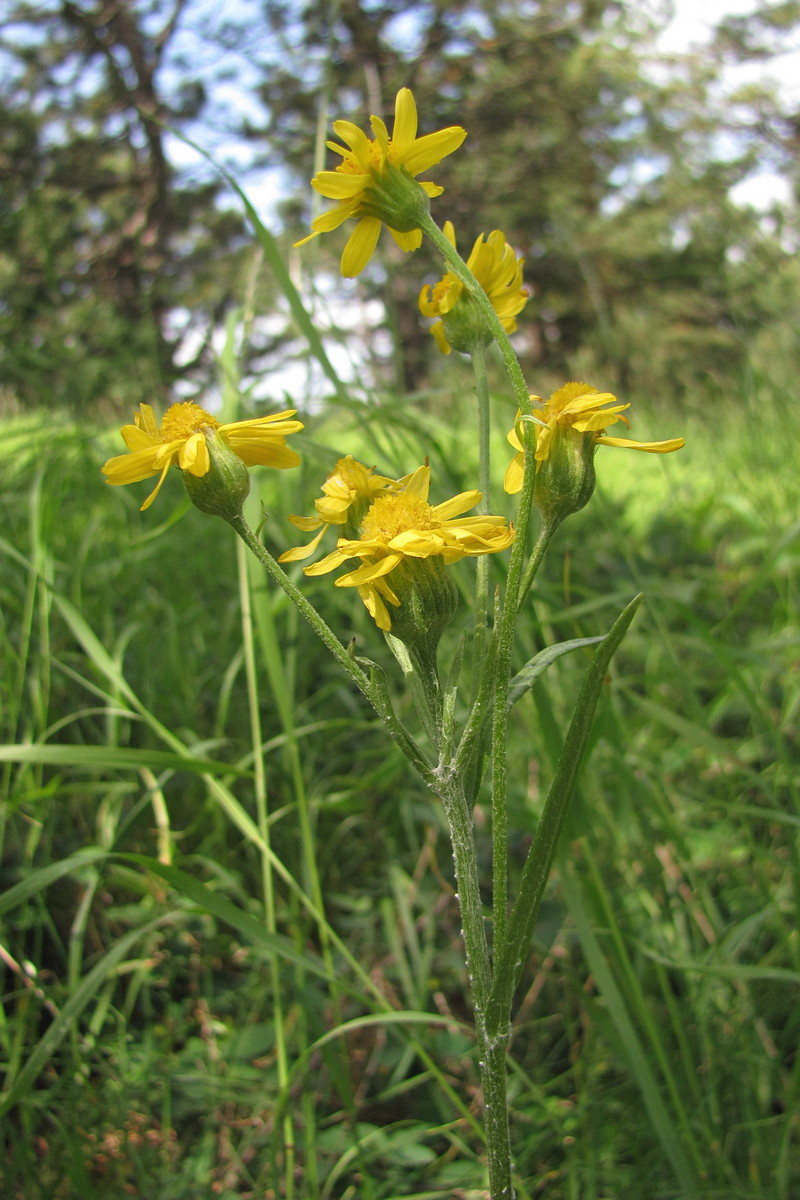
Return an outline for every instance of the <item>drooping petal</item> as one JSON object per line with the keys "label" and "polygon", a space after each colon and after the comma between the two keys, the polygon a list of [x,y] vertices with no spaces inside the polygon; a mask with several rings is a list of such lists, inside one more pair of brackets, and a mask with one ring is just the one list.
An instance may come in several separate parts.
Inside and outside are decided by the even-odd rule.
{"label": "drooping petal", "polygon": [[418,306],[423,316],[428,317],[434,317],[438,315],[438,307],[434,306],[432,298],[432,289],[430,285],[424,285],[419,293],[418,302]]}
{"label": "drooping petal", "polygon": [[304,517],[289,514],[288,519],[292,525],[304,532],[313,532],[325,524],[320,517]]}
{"label": "drooping petal", "polygon": [[159,444],[158,437],[147,431],[139,425],[124,425],[121,430],[121,434],[125,443],[129,450],[133,452],[147,449]]}
{"label": "drooping petal", "polygon": [[[352,200],[343,200],[335,207],[315,218],[312,223],[313,236],[319,233],[329,232],[337,228],[356,213],[359,201],[358,197]],[[310,237],[303,240],[310,240]],[[295,245],[303,244],[300,242]]]}
{"label": "drooping petal", "polygon": [[441,352],[447,356],[451,353],[452,348],[447,340],[443,322],[439,320],[431,327],[430,331],[434,338]]}
{"label": "drooping petal", "polygon": [[179,452],[179,465],[182,470],[186,470],[195,477],[201,478],[208,473],[210,466],[210,459],[206,437],[202,432],[196,432],[185,441]]}
{"label": "drooping petal", "polygon": [[399,551],[403,556],[407,555],[413,557],[428,557],[440,554],[445,550],[446,540],[440,531],[434,530],[407,530],[392,538],[389,543],[390,549]]}
{"label": "drooping petal", "polygon": [[685,439],[681,437],[657,442],[639,442],[628,439],[600,436],[596,439],[599,444],[620,447],[629,448],[652,453],[669,453],[682,448],[685,444]]}
{"label": "drooping petal", "polygon": [[319,498],[314,502],[321,519],[330,524],[343,524],[346,520],[351,503],[350,491],[345,496],[327,496]]}
{"label": "drooping petal", "polygon": [[358,588],[359,594],[367,610],[373,618],[380,629],[386,632],[391,631],[391,618],[384,602],[386,600],[399,607],[400,601],[391,590],[366,585]]}
{"label": "drooping petal", "polygon": [[380,233],[381,223],[378,218],[367,216],[359,220],[346,245],[342,256],[340,269],[343,276],[347,278],[352,278],[360,274],[374,253]]}
{"label": "drooping petal", "polygon": [[108,483],[114,485],[124,485],[140,481],[158,473],[159,467],[154,465],[154,456],[152,448],[147,448],[114,457],[107,461],[102,469],[107,478]]}
{"label": "drooping petal", "polygon": [[538,428],[537,433],[536,447],[534,456],[537,461],[546,461],[549,457],[550,449],[555,433],[555,427],[548,424],[548,426]]}
{"label": "drooping petal", "polygon": [[516,422],[515,425],[509,432],[506,439],[517,452],[523,452],[524,447],[517,430]]}
{"label": "drooping petal", "polygon": [[390,553],[375,562],[365,563],[359,568],[340,577],[335,581],[336,585],[341,587],[354,586],[359,586],[370,583],[389,573],[401,562],[403,557],[401,553]]}
{"label": "drooping petal", "polygon": [[387,227],[394,241],[403,252],[410,252],[418,249],[422,241],[422,234],[420,230],[402,231],[398,231],[388,226]]}
{"label": "drooping petal", "polygon": [[304,568],[304,574],[311,576],[316,576],[328,573],[346,561],[346,556],[338,549],[329,554],[318,562],[308,567]]}
{"label": "drooping petal", "polygon": [[228,442],[231,448],[247,466],[267,466],[278,469],[289,469],[300,464],[301,458],[294,450],[276,441],[270,441],[240,440],[229,437]]}
{"label": "drooping petal", "polygon": [[155,500],[162,486],[167,474],[170,464],[168,460],[164,466],[157,484],[140,508],[140,511],[146,511]]}
{"label": "drooping petal", "polygon": [[[325,532],[324,524],[315,538],[310,543],[303,547],[296,547],[283,552],[278,559],[279,562],[289,562],[302,561],[311,556],[318,547]],[[295,518],[292,523],[297,523]]]}
{"label": "drooping petal", "polygon": [[621,421],[627,425],[629,421],[621,414],[610,409],[597,412],[592,412],[582,416],[570,419],[569,424],[579,432],[595,432]]}

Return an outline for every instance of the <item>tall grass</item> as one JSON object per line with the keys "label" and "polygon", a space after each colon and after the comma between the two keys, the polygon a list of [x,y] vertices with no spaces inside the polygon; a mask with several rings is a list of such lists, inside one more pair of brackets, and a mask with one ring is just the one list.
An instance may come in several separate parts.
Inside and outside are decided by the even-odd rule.
{"label": "tall grass", "polygon": [[[4,1196],[30,1200],[131,1194],[158,1200],[198,1197],[478,1197],[485,1183],[458,920],[446,834],[437,806],[419,790],[352,689],[323,658],[287,603],[238,557],[227,527],[188,509],[175,480],[145,516],[131,490],[105,488],[98,471],[117,437],[46,417],[7,421],[2,447],[1,550],[3,967]],[[798,758],[797,483],[786,462],[800,419],[763,380],[732,401],[713,397],[679,428],[656,421],[657,435],[687,434],[687,450],[667,461],[600,448],[598,494],[557,536],[520,631],[520,662],[549,641],[604,632],[626,598],[643,589],[648,600],[614,662],[577,800],[524,975],[525,998],[515,1027],[510,1088],[519,1195],[553,1198],[715,1197],[789,1200],[798,1193]],[[289,481],[258,478],[267,543],[282,550],[294,534],[285,516],[306,510],[337,453],[360,452],[389,474],[413,469],[427,453],[441,462],[436,500],[474,482],[470,430],[431,409],[418,417],[406,400],[368,411],[339,405],[309,422],[308,464]],[[511,733],[511,840],[521,869],[583,666],[563,657],[519,704]],[[306,582],[332,626],[380,660],[381,646],[362,609],[327,580]],[[505,463],[503,407],[495,431],[497,477]],[[639,412],[634,436],[648,437],[647,412]]]}

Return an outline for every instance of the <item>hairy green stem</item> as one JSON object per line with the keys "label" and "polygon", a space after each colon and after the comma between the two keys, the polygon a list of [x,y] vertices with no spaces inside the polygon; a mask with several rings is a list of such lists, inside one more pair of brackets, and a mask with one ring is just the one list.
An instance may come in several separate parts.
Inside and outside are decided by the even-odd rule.
{"label": "hairy green stem", "polygon": [[491,972],[479,883],[478,861],[474,838],[472,814],[465,795],[461,779],[452,776],[439,792],[448,822],[452,845],[468,970],[476,1012],[483,1012],[491,989]]}
{"label": "hairy green stem", "polygon": [[334,632],[286,574],[249,526],[243,514],[239,513],[228,522],[272,578],[287,595],[369,702],[386,727],[392,739],[428,785],[436,789],[431,765],[422,751],[397,719],[386,691],[376,683],[372,675],[367,673],[356,658],[342,644]]}
{"label": "hairy green stem", "polygon": [[231,525],[273,579],[290,598],[333,655],[350,676],[368,700],[372,701],[370,680],[328,625],[282,569],[250,527],[242,513],[228,520]]}
{"label": "hairy green stem", "polygon": [[485,1038],[480,1049],[480,1062],[483,1091],[483,1106],[491,1200],[513,1200],[512,1168],[506,1080],[506,1056],[510,1030],[502,1036],[495,1035],[493,1039]]}
{"label": "hairy green stem", "polygon": [[521,582],[518,597],[518,609],[522,605],[533,583],[546,551],[557,529],[561,523],[559,519],[551,519],[543,522],[534,549],[528,562]]}
{"label": "hairy green stem", "polygon": [[479,883],[479,875],[471,809],[465,796],[462,779],[455,775],[440,792],[449,826],[452,843],[467,965],[472,991],[480,1069],[484,1096],[484,1123],[486,1135],[491,1200],[508,1200],[512,1199],[510,1140],[507,1109],[505,1055],[510,1031],[489,1031],[486,1016],[492,986],[492,976]]}

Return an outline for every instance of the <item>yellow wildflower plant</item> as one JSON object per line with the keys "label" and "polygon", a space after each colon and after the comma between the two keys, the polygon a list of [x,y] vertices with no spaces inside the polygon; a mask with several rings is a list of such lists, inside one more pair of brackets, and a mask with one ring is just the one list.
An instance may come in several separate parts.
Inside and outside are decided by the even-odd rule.
{"label": "yellow wildflower plant", "polygon": [[430,469],[426,464],[417,469],[408,479],[402,491],[381,494],[373,501],[362,522],[360,538],[352,540],[340,538],[336,550],[317,563],[303,569],[308,576],[324,575],[349,560],[360,559],[362,565],[335,580],[337,587],[355,587],[379,628],[388,632],[393,628],[387,604],[399,608],[404,599],[393,586],[392,573],[419,560],[434,558],[447,565],[468,556],[489,554],[504,550],[513,543],[514,533],[502,516],[480,515],[465,517],[461,515],[477,504],[482,496],[478,490],[468,490],[436,506],[429,505]]}
{"label": "yellow wildflower plant", "polygon": [[300,246],[322,233],[333,231],[350,218],[358,220],[341,258],[341,274],[353,278],[364,269],[376,247],[382,223],[386,225],[395,242],[405,252],[417,249],[422,239],[419,222],[421,212],[427,212],[429,199],[442,194],[443,188],[430,182],[416,181],[416,176],[458,149],[466,136],[464,128],[454,126],[417,138],[418,115],[413,95],[409,88],[402,88],[396,95],[393,133],[391,137],[383,120],[374,115],[369,119],[374,137],[370,138],[351,121],[335,120],[333,130],[345,145],[329,140],[326,145],[343,160],[334,170],[322,170],[311,179],[312,187],[324,197],[338,201],[337,206],[312,220],[312,233],[295,244]]}
{"label": "yellow wildflower plant", "polygon": [[361,521],[373,500],[382,492],[390,488],[398,488],[403,485],[387,477],[373,474],[374,468],[367,467],[348,455],[338,461],[335,468],[322,486],[323,496],[313,501],[318,515],[310,517],[289,516],[290,522],[298,529],[308,532],[320,530],[308,545],[287,550],[278,558],[280,562],[302,561],[313,554],[327,530],[332,526],[345,527],[346,531],[354,535],[358,533]]}
{"label": "yellow wildflower plant", "polygon": [[174,404],[164,414],[160,426],[150,405],[142,403],[132,425],[123,425],[121,433],[130,453],[109,459],[102,469],[109,484],[124,486],[159,474],[158,484],[141,506],[142,512],[152,504],[160,490],[170,466],[174,466],[196,478],[206,477],[211,467],[208,438],[218,438],[247,466],[263,465],[283,469],[294,467],[300,463],[300,457],[285,444],[285,437],[302,429],[303,423],[292,419],[296,410],[286,410],[279,413],[238,422],[222,423],[197,404],[188,401]]}
{"label": "yellow wildflower plant", "polygon": [[[685,443],[683,437],[654,442],[639,442],[631,439],[607,436],[603,430],[618,422],[630,425],[623,412],[630,407],[629,403],[620,403],[616,396],[580,382],[570,382],[555,391],[547,401],[536,395],[530,395],[533,406],[532,413],[536,435],[535,458],[538,470],[551,456],[557,439],[562,435],[584,435],[592,445],[606,445],[634,449],[650,453],[670,453],[683,447]],[[517,452],[507,469],[504,482],[505,492],[516,495],[522,488],[523,482],[524,449],[519,429],[519,412],[514,427],[508,434],[508,441]]]}
{"label": "yellow wildflower plant", "polygon": [[[523,257],[518,259],[501,230],[494,230],[484,239],[483,233],[477,238],[466,264],[487,295],[506,333],[511,334],[517,329],[516,318],[527,302],[528,293],[522,286]],[[421,313],[427,318],[438,318],[430,330],[443,354],[449,354],[453,348],[468,353],[476,337],[486,344],[492,339],[480,314],[475,311],[461,281],[448,271],[433,287],[426,285],[421,289],[418,302]],[[455,250],[456,244],[453,224],[448,220],[443,227],[444,234]]]}

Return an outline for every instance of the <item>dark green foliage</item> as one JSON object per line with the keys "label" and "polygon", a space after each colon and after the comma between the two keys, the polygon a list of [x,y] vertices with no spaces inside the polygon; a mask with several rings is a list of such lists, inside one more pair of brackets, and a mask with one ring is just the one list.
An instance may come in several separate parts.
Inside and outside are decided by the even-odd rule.
{"label": "dark green foliage", "polygon": [[0,215],[0,336],[4,344],[0,386],[23,406],[124,411],[143,401],[164,400],[177,379],[209,378],[209,334],[229,303],[229,279],[244,246],[242,219],[218,208],[219,183],[178,176],[167,156],[167,127],[186,129],[199,115],[197,104],[187,107],[185,88],[175,95],[174,74],[164,77],[181,7],[159,2],[119,8],[98,3],[44,7],[20,2],[3,17],[0,162],[5,182]]}
{"label": "dark green foliage", "polygon": [[[166,398],[176,381],[200,391],[212,382],[210,340],[249,273],[241,217],[209,166],[175,167],[167,129],[193,137],[223,165],[233,144],[284,188],[280,210],[289,232],[305,232],[321,105],[325,105],[325,132],[338,114],[363,123],[373,110],[389,118],[395,91],[404,84],[415,89],[423,132],[458,122],[470,131],[464,149],[431,174],[447,188],[432,210],[440,223],[450,217],[465,254],[478,234],[500,226],[525,262],[531,297],[516,341],[528,372],[602,376],[607,385],[687,396],[709,377],[721,388],[736,387],[754,331],[783,314],[768,281],[789,275],[789,304],[797,308],[792,260],[796,223],[781,207],[766,216],[732,202],[730,189],[755,171],[777,171],[796,185],[797,114],[778,92],[763,84],[720,88],[719,71],[732,61],[761,63],[778,50],[797,22],[796,4],[775,4],[754,16],[726,21],[707,53],[674,58],[656,71],[658,24],[629,2],[448,5],[438,2],[269,4],[260,22],[249,11],[219,20],[195,5],[137,1],[115,16],[99,2],[45,6],[17,3],[1,27],[0,164],[5,183],[0,214],[0,381],[6,400],[28,405],[130,408],[143,399]],[[441,360],[416,311],[419,287],[442,272],[435,256],[425,247],[411,259],[390,248],[359,284],[359,296],[380,298],[393,349],[369,347],[369,371],[395,390],[413,390],[438,377]],[[282,317],[273,327],[255,322],[249,355],[261,371],[293,351],[290,327]],[[298,251],[310,274],[337,269],[343,231]],[[262,271],[255,312],[275,316],[274,283]],[[246,118],[226,109],[219,90],[234,79],[241,90]]]}

